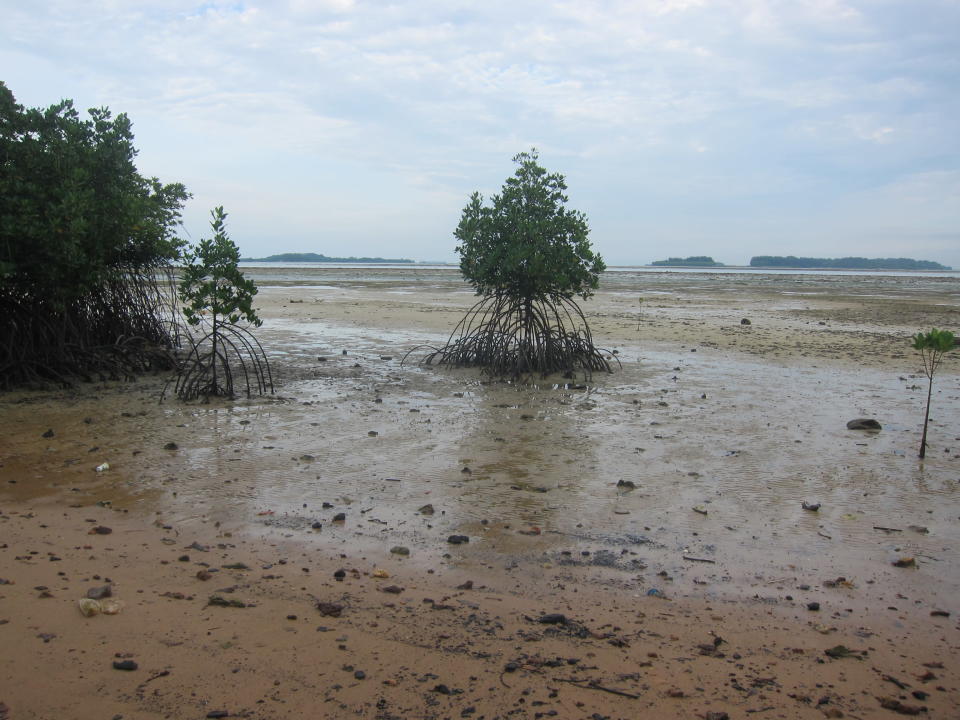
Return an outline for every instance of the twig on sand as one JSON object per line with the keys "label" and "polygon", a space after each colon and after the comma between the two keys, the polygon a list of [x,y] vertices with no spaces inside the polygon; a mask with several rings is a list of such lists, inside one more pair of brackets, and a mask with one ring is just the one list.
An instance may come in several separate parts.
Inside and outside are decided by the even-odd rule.
{"label": "twig on sand", "polygon": [[683,559],[694,562],[708,563],[712,564],[716,564],[716,560],[705,558],[701,558],[687,555],[683,555]]}
{"label": "twig on sand", "polygon": [[561,681],[584,689],[591,689],[600,691],[615,695],[632,699],[640,699],[639,695],[601,685],[595,681],[581,681],[574,679],[561,679]]}

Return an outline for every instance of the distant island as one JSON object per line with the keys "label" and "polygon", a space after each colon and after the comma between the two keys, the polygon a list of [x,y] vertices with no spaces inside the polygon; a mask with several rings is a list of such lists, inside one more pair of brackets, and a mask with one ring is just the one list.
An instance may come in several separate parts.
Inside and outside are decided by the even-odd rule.
{"label": "distant island", "polygon": [[407,263],[412,264],[416,261],[408,259],[390,259],[375,257],[329,257],[321,254],[311,253],[283,253],[261,258],[241,258],[241,262],[307,262],[330,263],[390,263],[394,264]]}
{"label": "distant island", "polygon": [[724,267],[723,263],[715,262],[712,257],[706,256],[692,256],[685,258],[675,258],[671,257],[666,260],[653,261],[650,266],[698,267]]}
{"label": "distant island", "polygon": [[894,270],[950,270],[953,268],[931,261],[910,259],[906,258],[876,258],[872,259],[859,257],[829,258],[810,258],[790,256],[755,256],[750,259],[750,267],[769,268],[822,269]]}

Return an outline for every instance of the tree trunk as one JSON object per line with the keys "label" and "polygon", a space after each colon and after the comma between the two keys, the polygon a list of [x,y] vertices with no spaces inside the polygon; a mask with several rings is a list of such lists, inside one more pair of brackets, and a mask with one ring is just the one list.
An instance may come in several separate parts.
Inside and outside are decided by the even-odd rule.
{"label": "tree trunk", "polygon": [[923,459],[925,456],[927,441],[926,443],[929,415],[929,411],[932,392],[932,375],[928,380],[928,391],[925,414],[919,457]]}

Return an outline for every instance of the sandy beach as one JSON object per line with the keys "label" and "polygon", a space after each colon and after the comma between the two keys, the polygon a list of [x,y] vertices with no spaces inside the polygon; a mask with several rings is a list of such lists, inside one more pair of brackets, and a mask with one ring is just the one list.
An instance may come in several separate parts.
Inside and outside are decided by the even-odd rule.
{"label": "sandy beach", "polygon": [[[417,360],[444,341],[476,298],[452,268],[252,268],[276,394],[191,405],[161,396],[169,376],[0,394],[0,720],[31,718],[688,718],[960,718],[960,351],[947,358],[935,379],[927,458],[917,459],[927,386],[909,336],[934,327],[960,331],[960,284],[955,276],[607,272],[597,295],[582,304],[596,342],[609,353],[615,372],[569,382],[554,378],[531,384],[492,382],[473,370],[424,367]],[[107,586],[110,614],[82,615],[77,601]],[[880,432],[847,430],[848,419],[877,418]]]}

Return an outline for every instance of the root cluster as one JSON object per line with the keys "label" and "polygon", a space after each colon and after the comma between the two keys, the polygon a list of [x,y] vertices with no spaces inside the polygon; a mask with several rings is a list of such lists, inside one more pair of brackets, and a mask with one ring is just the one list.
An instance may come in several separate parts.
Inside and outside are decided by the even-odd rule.
{"label": "root cluster", "polygon": [[587,321],[579,307],[573,300],[562,297],[518,298],[503,294],[495,294],[484,298],[471,308],[452,333],[446,345],[431,352],[421,361],[425,364],[448,365],[456,367],[479,367],[491,376],[515,378],[534,374],[547,375],[559,373],[571,376],[580,370],[588,377],[596,370],[609,372],[611,367],[603,352],[594,345]]}
{"label": "root cluster", "polygon": [[189,336],[190,351],[180,364],[174,392],[183,400],[207,399],[211,396],[236,398],[238,389],[243,390],[248,398],[255,394],[273,393],[273,381],[270,366],[262,347],[253,334],[246,329],[230,323],[218,322],[199,339]]}

